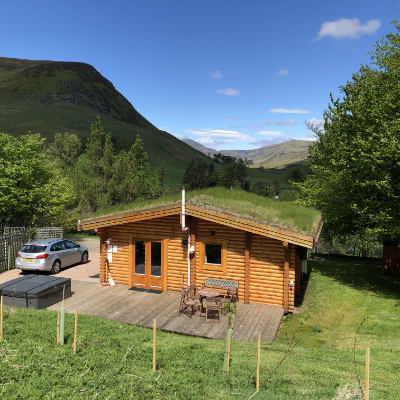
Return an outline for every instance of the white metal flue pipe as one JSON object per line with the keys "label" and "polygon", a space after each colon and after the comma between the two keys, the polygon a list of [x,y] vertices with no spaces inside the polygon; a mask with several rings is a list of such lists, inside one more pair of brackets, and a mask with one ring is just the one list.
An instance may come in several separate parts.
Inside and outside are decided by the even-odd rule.
{"label": "white metal flue pipe", "polygon": [[185,222],[186,222],[185,217],[185,187],[183,187],[182,190],[182,219],[182,230],[183,232],[187,231],[188,233],[188,238],[187,242],[188,248],[187,247],[188,266],[188,286],[190,286],[190,232],[188,227],[186,227]]}

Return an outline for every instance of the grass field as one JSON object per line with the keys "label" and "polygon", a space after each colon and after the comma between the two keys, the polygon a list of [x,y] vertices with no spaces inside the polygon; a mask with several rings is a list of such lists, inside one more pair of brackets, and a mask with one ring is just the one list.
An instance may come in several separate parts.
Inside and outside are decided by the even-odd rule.
{"label": "grass field", "polygon": [[[5,314],[5,339],[0,344],[0,397],[7,399],[57,399],[61,398],[82,399],[247,399],[255,392],[256,360],[257,349],[255,343],[233,342],[231,348],[230,375],[222,374],[224,342],[183,336],[162,332],[157,332],[157,373],[152,372],[152,330],[86,316],[79,316],[77,355],[72,355],[74,315],[66,315],[66,342],[64,346],[56,345],[56,312],[19,309],[17,314]],[[365,347],[371,348],[370,399],[394,400],[400,398],[400,350],[399,285],[397,279],[382,276],[376,262],[357,262],[309,261],[309,278],[303,286],[306,292],[294,315],[285,318],[276,343],[262,343],[260,381],[264,382],[285,354],[293,334],[299,324],[306,319],[299,329],[296,338],[298,344],[264,387],[251,399],[319,399],[359,399],[348,394],[358,388],[353,359],[354,336],[361,322],[367,317],[358,334],[356,356],[359,375],[363,386],[365,373]],[[347,393],[340,396],[339,391]]]}

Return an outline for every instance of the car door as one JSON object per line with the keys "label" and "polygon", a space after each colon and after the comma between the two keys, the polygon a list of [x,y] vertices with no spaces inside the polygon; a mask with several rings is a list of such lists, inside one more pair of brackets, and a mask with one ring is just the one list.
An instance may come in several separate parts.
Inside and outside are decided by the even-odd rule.
{"label": "car door", "polygon": [[70,265],[78,263],[81,261],[81,254],[79,250],[79,247],[73,242],[69,240],[64,240],[66,250],[67,254],[68,265]]}
{"label": "car door", "polygon": [[63,240],[60,241],[55,243],[51,246],[50,250],[53,254],[54,251],[54,260],[58,259],[61,263],[62,268],[63,267],[67,265],[68,265],[68,254],[65,249],[65,245]]}

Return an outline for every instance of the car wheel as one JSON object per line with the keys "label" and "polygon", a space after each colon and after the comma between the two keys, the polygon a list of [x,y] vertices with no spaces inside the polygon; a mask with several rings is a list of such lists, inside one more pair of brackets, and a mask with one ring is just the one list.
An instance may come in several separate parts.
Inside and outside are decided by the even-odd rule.
{"label": "car wheel", "polygon": [[56,260],[53,265],[51,271],[52,274],[58,274],[61,270],[61,264],[59,260]]}
{"label": "car wheel", "polygon": [[82,254],[81,263],[81,264],[85,264],[88,263],[88,254],[86,251]]}

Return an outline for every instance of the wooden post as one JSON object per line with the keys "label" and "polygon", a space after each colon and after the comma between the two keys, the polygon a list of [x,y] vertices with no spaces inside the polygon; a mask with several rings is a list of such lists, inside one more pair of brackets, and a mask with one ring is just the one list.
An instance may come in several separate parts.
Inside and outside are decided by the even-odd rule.
{"label": "wooden post", "polygon": [[226,373],[229,374],[229,369],[230,353],[230,349],[231,339],[232,331],[230,328],[228,331],[228,343],[227,360],[227,368]]}
{"label": "wooden post", "polygon": [[0,315],[1,313],[0,318],[0,338],[2,341],[3,337],[3,296],[2,294],[0,304],[1,310]]}
{"label": "wooden post", "polygon": [[365,399],[368,400],[369,400],[369,373],[370,355],[370,350],[368,347],[366,350],[366,372],[365,391]]}
{"label": "wooden post", "polygon": [[56,341],[57,345],[60,341],[60,310],[58,310],[57,319],[57,343]]}
{"label": "wooden post", "polygon": [[11,260],[11,246],[12,245],[8,244],[8,253],[7,251],[8,258],[7,260],[8,270],[10,270]]}
{"label": "wooden post", "polygon": [[[196,248],[197,234],[197,219],[193,217],[189,217],[190,235],[190,244]],[[195,253],[191,253],[189,254],[190,260],[190,285],[192,285],[196,284],[196,257]]]}
{"label": "wooden post", "polygon": [[289,265],[290,259],[289,246],[288,242],[283,242],[283,245],[285,253],[284,273],[283,274],[283,304],[284,312],[287,313],[289,312],[289,294],[290,296],[289,287]]}
{"label": "wooden post", "polygon": [[153,372],[156,372],[156,319],[154,319],[153,332]]}
{"label": "wooden post", "polygon": [[244,279],[244,301],[247,305],[249,303],[250,289],[250,262],[251,240],[251,233],[246,231],[245,257]]}
{"label": "wooden post", "polygon": [[76,309],[75,320],[75,326],[74,339],[74,343],[73,354],[76,354],[76,350],[77,336],[78,319],[78,309]]}
{"label": "wooden post", "polygon": [[257,363],[257,370],[256,385],[256,389],[259,390],[259,378],[260,360],[260,349],[261,335],[259,332],[258,337],[258,346]]}

